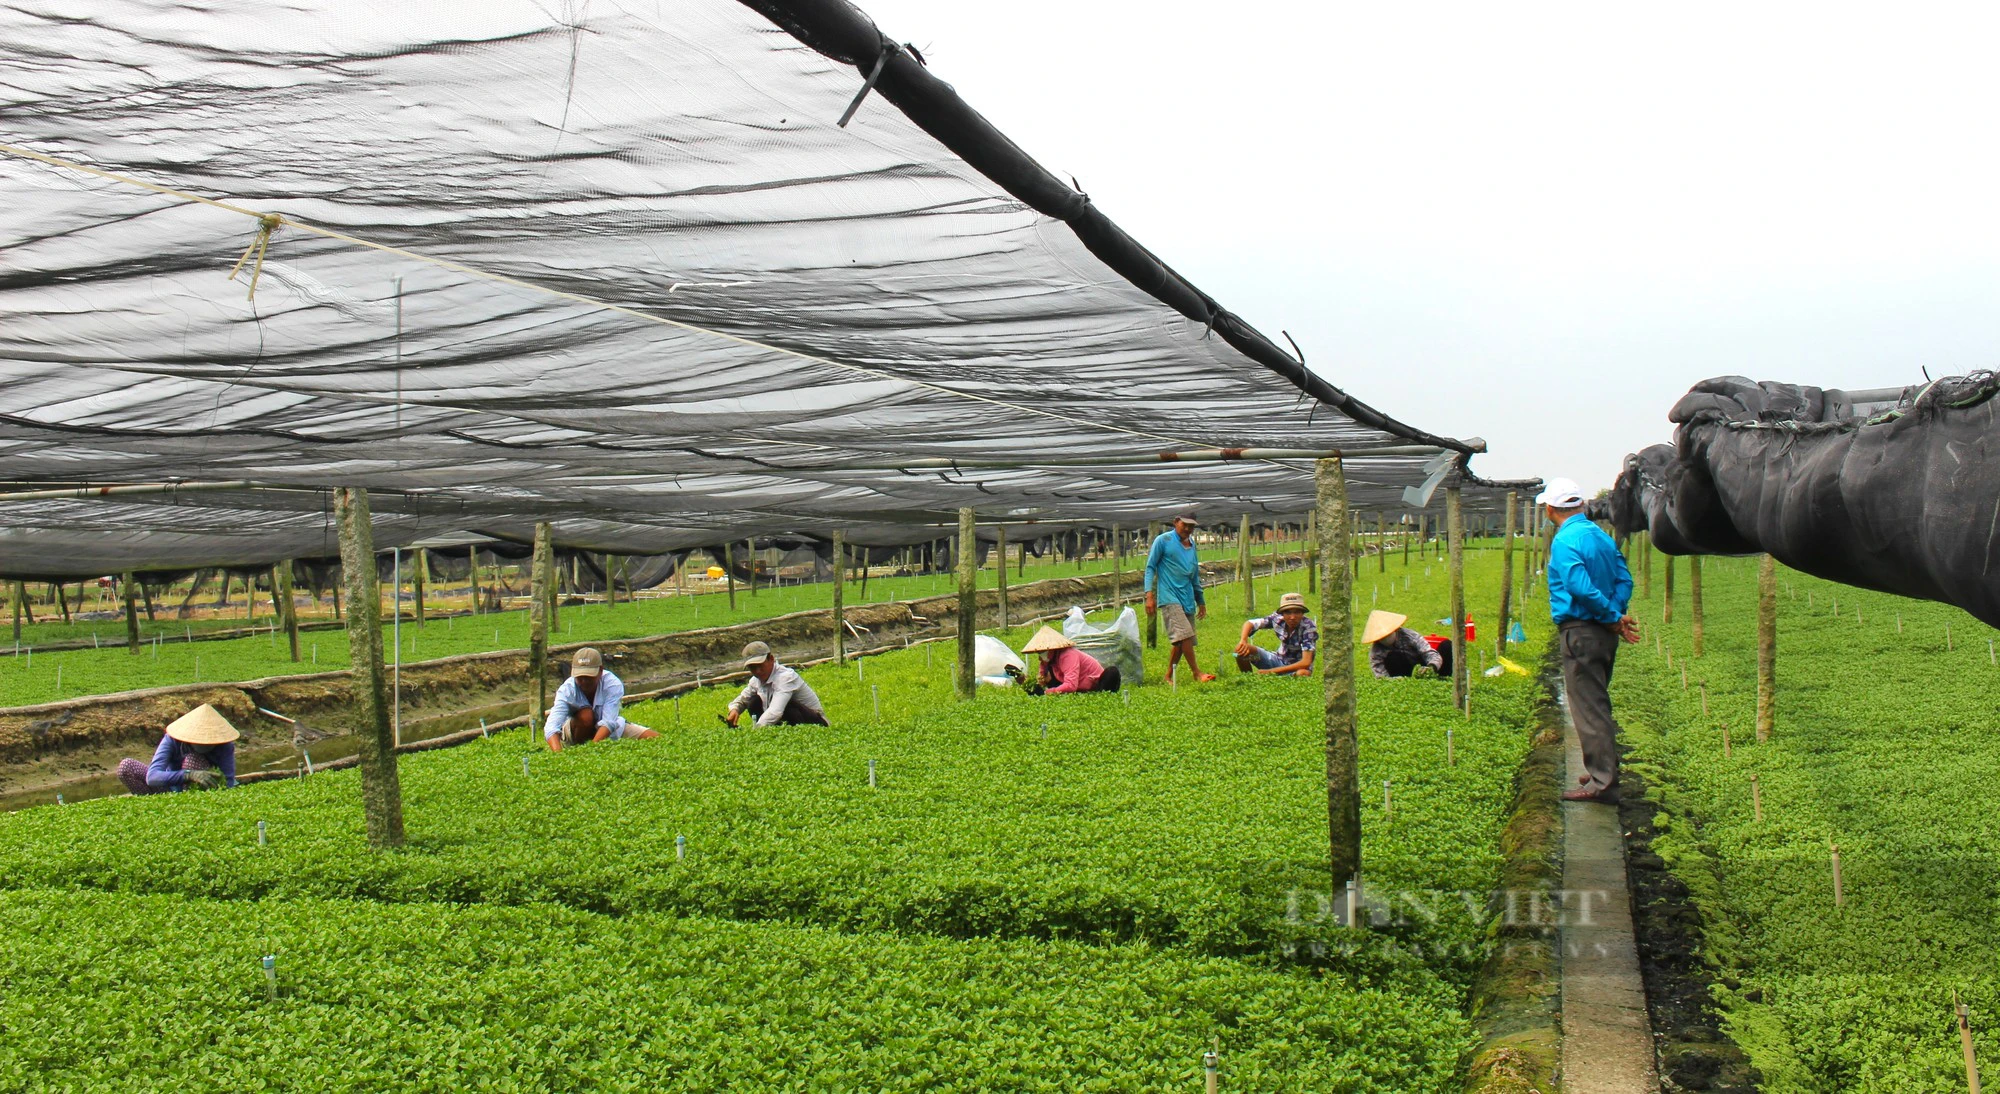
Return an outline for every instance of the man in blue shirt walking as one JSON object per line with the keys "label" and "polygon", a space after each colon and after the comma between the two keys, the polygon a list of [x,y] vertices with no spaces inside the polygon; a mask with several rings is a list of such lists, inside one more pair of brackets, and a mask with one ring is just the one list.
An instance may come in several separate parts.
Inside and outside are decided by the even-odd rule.
{"label": "man in blue shirt walking", "polygon": [[1567,703],[1583,757],[1585,773],[1578,778],[1580,786],[1561,795],[1567,801],[1615,802],[1610,792],[1618,783],[1617,725],[1607,693],[1620,640],[1635,643],[1639,640],[1638,623],[1627,611],[1633,585],[1628,565],[1609,535],[1584,515],[1585,499],[1577,483],[1555,477],[1537,499],[1556,528],[1547,557],[1546,578],[1552,618],[1558,629]]}
{"label": "man in blue shirt walking", "polygon": [[1144,574],[1145,606],[1148,616],[1159,612],[1166,622],[1170,649],[1165,678],[1171,684],[1179,661],[1185,659],[1197,682],[1213,681],[1216,677],[1201,671],[1196,656],[1196,622],[1206,617],[1206,607],[1201,585],[1198,554],[1191,539],[1198,524],[1192,512],[1175,518],[1172,528],[1160,534],[1151,544]]}

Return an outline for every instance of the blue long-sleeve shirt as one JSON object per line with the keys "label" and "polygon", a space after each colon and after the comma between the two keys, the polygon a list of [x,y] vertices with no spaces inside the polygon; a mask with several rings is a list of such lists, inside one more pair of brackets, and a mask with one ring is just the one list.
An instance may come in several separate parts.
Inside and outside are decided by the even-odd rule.
{"label": "blue long-sleeve shirt", "polygon": [[573,676],[565,680],[555,694],[544,728],[545,738],[554,737],[561,733],[564,725],[577,711],[586,708],[594,709],[598,725],[611,731],[612,736],[620,735],[625,722],[622,716],[623,683],[615,674],[606,669],[601,671],[595,694],[591,699],[585,699]]}
{"label": "blue long-sleeve shirt", "polygon": [[149,788],[179,790],[187,788],[187,777],[182,765],[189,754],[203,755],[221,771],[229,788],[237,785],[234,742],[205,746],[187,744],[164,734],[149,765],[146,780]]}
{"label": "blue long-sleeve shirt", "polygon": [[1144,591],[1156,593],[1159,600],[1179,603],[1191,615],[1205,602],[1201,586],[1198,553],[1191,543],[1183,543],[1176,531],[1170,529],[1157,536],[1150,548],[1145,569]]}
{"label": "blue long-sleeve shirt", "polygon": [[1552,539],[1547,566],[1547,582],[1552,620],[1559,625],[1570,620],[1613,624],[1626,614],[1633,587],[1629,566],[1609,535],[1580,512],[1565,520]]}

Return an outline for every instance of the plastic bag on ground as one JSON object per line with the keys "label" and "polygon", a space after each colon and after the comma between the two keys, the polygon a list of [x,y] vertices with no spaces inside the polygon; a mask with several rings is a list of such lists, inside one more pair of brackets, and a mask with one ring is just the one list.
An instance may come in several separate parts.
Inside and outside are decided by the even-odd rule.
{"label": "plastic bag on ground", "polygon": [[1107,668],[1115,667],[1119,670],[1122,684],[1132,686],[1142,684],[1144,677],[1143,644],[1135,610],[1131,607],[1125,607],[1109,626],[1098,627],[1088,623],[1081,608],[1073,606],[1063,622],[1062,631],[1078,648],[1089,654]]}
{"label": "plastic bag on ground", "polygon": [[975,639],[974,662],[975,676],[978,683],[999,686],[1012,686],[1013,682],[1005,670],[1009,665],[1025,670],[1025,662],[1004,642],[989,635],[979,634]]}

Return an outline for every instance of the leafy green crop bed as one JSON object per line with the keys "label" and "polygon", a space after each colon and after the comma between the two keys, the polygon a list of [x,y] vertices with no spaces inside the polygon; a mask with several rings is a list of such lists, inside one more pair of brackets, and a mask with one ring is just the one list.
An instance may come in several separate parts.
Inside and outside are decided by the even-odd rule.
{"label": "leafy green crop bed", "polygon": [[[32,652],[32,656],[0,657],[0,706],[15,706],[193,682],[229,682],[348,668],[348,648],[344,628],[301,632],[301,662],[292,662],[282,633],[229,639],[187,641],[207,629],[244,627],[243,619],[184,624],[163,620],[147,627],[148,643],[137,657],[126,650],[123,620],[96,624],[47,623],[24,628],[23,650],[41,641],[102,638],[105,648]],[[703,627],[727,625],[831,606],[831,584],[811,584],[750,591],[739,585],[734,612],[725,594],[653,598],[610,606],[600,603],[563,607],[552,641],[558,643],[637,638]],[[464,654],[526,648],[529,640],[527,612],[517,611],[429,620],[420,628],[407,619],[401,627],[402,658],[411,662]],[[957,586],[951,574],[870,580],[867,599],[872,602],[947,594]],[[1111,571],[1109,559],[1075,565],[1032,562],[1025,576],[1009,575],[1012,583]],[[1136,591],[1143,559],[1127,558],[1124,565]],[[385,657],[395,657],[390,625],[383,626]],[[861,603],[860,582],[849,582],[847,603]],[[1233,550],[1210,550],[1205,558],[1235,558]],[[981,572],[982,588],[992,587],[992,572]],[[272,623],[267,609],[256,625],[267,627]],[[1262,548],[1257,554],[1260,566],[1268,556]]]}
{"label": "leafy green crop bed", "polygon": [[[1143,1089],[1200,1080],[1188,1069],[1209,1036],[1225,1038],[1235,1089],[1451,1090],[1471,1028],[1460,1014],[1488,935],[1475,910],[1498,877],[1497,837],[1526,742],[1532,681],[1479,679],[1472,719],[1452,712],[1446,681],[1361,681],[1365,856],[1377,924],[1364,936],[1325,923],[1325,804],[1320,683],[1226,675],[1218,684],[1039,699],[989,688],[971,705],[950,698],[950,643],[810,671],[837,727],[729,731],[714,720],[727,692],[634,708],[662,739],[529,754],[521,732],[401,761],[411,846],[385,855],[364,847],[355,775],[343,773],[219,794],[109,799],[0,816],[0,919],[81,917],[90,923],[85,1000],[120,1013],[103,1038],[142,1053],[129,1031],[197,1000],[245,1039],[198,1049],[209,1070],[246,1055],[247,1079],[276,1074],[265,1053],[360,1054],[346,1074],[357,1086],[434,1083],[444,1060],[524,1089],[569,1089],[607,1077],[676,1076],[683,1087]],[[230,953],[185,982],[149,965],[158,920],[222,916]],[[1410,592],[1365,572],[1361,591],[1425,621],[1443,616],[1444,569],[1415,563]],[[78,941],[27,926],[8,930],[10,969],[47,968]],[[252,957],[261,947],[300,967],[302,995],[267,1005]],[[1219,610],[1203,630],[1204,661],[1213,667],[1242,618]],[[1499,554],[1472,555],[1474,603],[1493,601]],[[60,1023],[54,1003],[80,1001],[75,989],[50,995],[38,1021]],[[1266,603],[1299,575],[1259,582]],[[1381,809],[1382,781],[1393,784],[1394,814]],[[1529,621],[1535,648],[1547,639],[1546,621]],[[19,1047],[9,1066],[41,1066]]]}
{"label": "leafy green crop bed", "polygon": [[[1995,864],[2000,838],[1988,800],[2000,771],[2000,743],[1992,736],[2000,679],[1989,644],[1995,632],[1957,609],[1839,586],[1780,569],[1777,729],[1769,743],[1754,742],[1756,568],[1751,559],[1705,563],[1706,656],[1687,662],[1689,689],[1682,691],[1680,665],[1692,642],[1685,584],[1679,592],[1674,625],[1659,629],[1660,583],[1656,565],[1654,600],[1634,603],[1675,650],[1675,668],[1648,642],[1620,659],[1614,695],[1636,763],[1665,804],[1654,848],[1689,886],[1702,913],[1726,1025],[1765,1075],[1767,1092],[1941,1094],[1966,1090],[1962,1055],[1952,1015],[1953,990],[1971,1004],[1980,1053],[2000,1060],[2000,985],[1995,964]],[[1845,904],[1834,906],[1831,844],[1840,848]],[[1760,784],[1764,819],[1756,821],[1751,775]],[[1711,715],[1703,717],[1699,684],[1707,682]],[[1723,724],[1730,728],[1731,754],[1723,757]]]}

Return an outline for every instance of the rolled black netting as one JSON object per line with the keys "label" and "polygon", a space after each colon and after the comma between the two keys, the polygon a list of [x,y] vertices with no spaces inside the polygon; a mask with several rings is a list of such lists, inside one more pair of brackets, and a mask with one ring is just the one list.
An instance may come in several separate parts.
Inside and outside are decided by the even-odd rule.
{"label": "rolled black netting", "polygon": [[1996,453],[1996,392],[2000,392],[2000,374],[1981,372],[1932,382],[1885,412],[1862,418],[1845,392],[1726,376],[1697,384],[1669,415],[1677,425],[1675,446],[1655,446],[1627,459],[1618,505],[1627,518],[1642,513],[1656,545],[1672,553],[1769,553],[1790,567],[1855,586],[1955,604],[1990,624],[2000,625],[2000,480],[1991,471]]}

